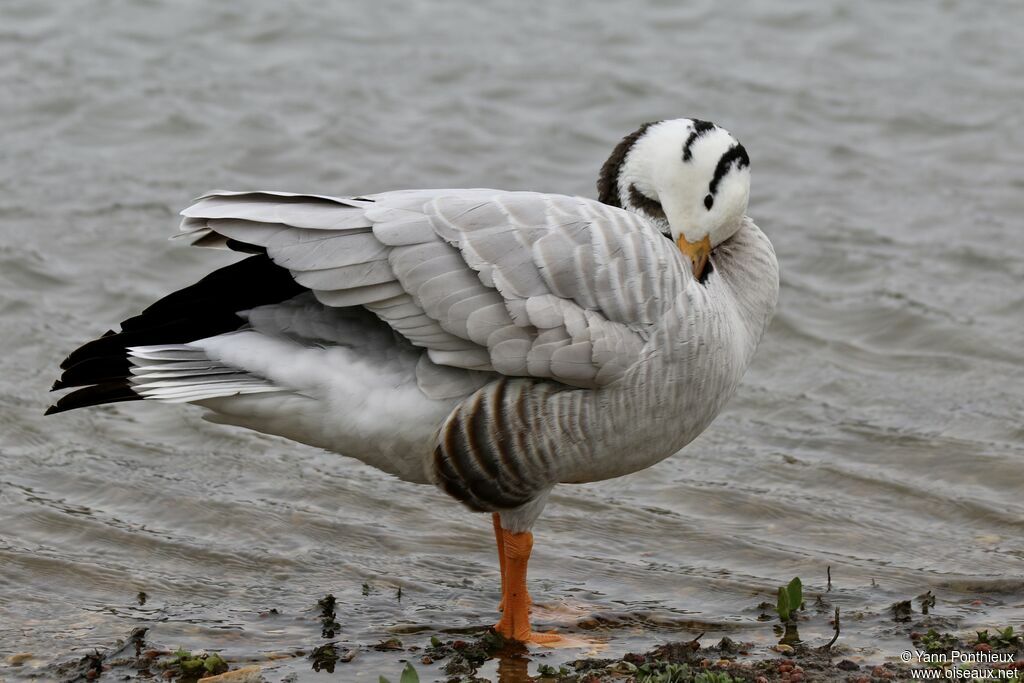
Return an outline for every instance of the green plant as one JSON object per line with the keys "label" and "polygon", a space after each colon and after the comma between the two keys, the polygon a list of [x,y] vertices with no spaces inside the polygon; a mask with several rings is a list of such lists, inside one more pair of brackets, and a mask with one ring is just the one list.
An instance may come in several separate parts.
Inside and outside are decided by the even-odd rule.
{"label": "green plant", "polygon": [[734,678],[726,672],[703,672],[696,675],[693,679],[693,683],[740,683],[739,679]]}
{"label": "green plant", "polygon": [[688,683],[691,679],[691,672],[689,667],[685,664],[674,664],[659,662],[646,664],[638,667],[636,679],[637,683]]}
{"label": "green plant", "polygon": [[795,612],[803,609],[803,605],[802,584],[800,578],[796,577],[791,580],[787,586],[779,587],[776,606],[776,610],[782,622],[788,622],[795,619]]}
{"label": "green plant", "polygon": [[975,644],[979,644],[983,643],[988,644],[995,648],[1007,648],[1014,647],[1021,644],[1023,639],[1021,633],[1015,633],[1012,626],[1009,626],[1005,629],[995,629],[995,634],[989,634],[989,630],[978,631]]}
{"label": "green plant", "polygon": [[678,663],[654,662],[641,665],[637,670],[635,680],[639,683],[740,683],[739,680],[724,672],[705,671],[696,673],[685,663]]}
{"label": "green plant", "polygon": [[[411,663],[407,663],[401,674],[399,681],[399,683],[419,683],[419,676]],[[390,683],[389,679],[383,676],[379,676],[379,683]]]}
{"label": "green plant", "polygon": [[548,677],[564,677],[569,675],[570,670],[564,666],[561,666],[557,669],[551,665],[543,664],[538,665],[538,675],[543,678]]}
{"label": "green plant", "polygon": [[332,642],[320,646],[314,649],[310,656],[313,670],[318,672],[322,670],[329,673],[333,673],[336,662],[340,659],[334,643]]}
{"label": "green plant", "polygon": [[183,677],[191,679],[198,678],[207,674],[213,675],[226,672],[229,668],[226,662],[216,653],[193,654],[180,648],[174,655],[172,665],[179,669]]}
{"label": "green plant", "polygon": [[958,638],[954,635],[950,633],[940,633],[933,629],[929,629],[929,631],[918,638],[915,642],[919,642],[924,649],[930,653],[941,653],[949,651],[958,645]]}

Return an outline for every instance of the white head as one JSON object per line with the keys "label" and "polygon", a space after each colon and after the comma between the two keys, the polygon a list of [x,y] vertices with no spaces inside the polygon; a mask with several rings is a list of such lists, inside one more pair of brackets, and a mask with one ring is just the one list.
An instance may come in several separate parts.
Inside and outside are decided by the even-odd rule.
{"label": "white head", "polygon": [[695,277],[702,274],[711,250],[731,237],[741,227],[749,199],[750,177],[749,159],[745,149],[729,132],[709,122],[695,119],[676,119],[647,124],[622,140],[606,162],[598,180],[599,201],[645,215],[677,243],[682,251],[692,260]]}

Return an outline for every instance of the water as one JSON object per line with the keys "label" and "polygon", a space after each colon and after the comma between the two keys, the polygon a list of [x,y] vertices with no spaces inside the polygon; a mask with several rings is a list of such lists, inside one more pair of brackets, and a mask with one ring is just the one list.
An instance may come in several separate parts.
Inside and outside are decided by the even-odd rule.
{"label": "water", "polygon": [[[141,624],[158,645],[217,648],[237,662],[261,661],[270,681],[292,673],[320,681],[304,657],[268,661],[266,657],[322,644],[316,601],[329,591],[338,597],[343,646],[368,646],[394,634],[422,646],[430,635],[479,627],[496,617],[497,573],[487,517],[470,514],[432,489],[407,485],[340,457],[199,421],[197,408],[129,404],[42,418],[59,360],[79,343],[231,258],[166,242],[179,208],[210,188],[257,188],[344,194],[410,187],[485,186],[592,194],[597,170],[615,142],[645,120],[690,115],[716,120],[742,139],[754,162],[751,213],[775,243],[783,270],[780,310],[738,395],[708,432],[674,459],[622,480],[558,489],[538,527],[532,572],[536,600],[558,611],[541,621],[577,632],[596,613],[610,654],[707,632],[767,643],[775,638],[756,606],[795,574],[816,594],[832,566],[832,601],[866,617],[843,631],[851,655],[880,659],[909,644],[884,614],[889,603],[933,590],[939,612],[963,630],[1024,621],[1024,264],[1023,61],[1018,42],[1024,7],[1014,2],[865,3],[650,1],[574,8],[564,3],[245,3],[7,0],[0,11],[0,304],[4,330],[0,373],[0,654],[33,653],[33,660],[0,676],[49,675],[46,665],[111,645]],[[397,678],[399,654],[363,650],[336,680]],[[823,617],[802,628],[805,639],[829,637]]]}

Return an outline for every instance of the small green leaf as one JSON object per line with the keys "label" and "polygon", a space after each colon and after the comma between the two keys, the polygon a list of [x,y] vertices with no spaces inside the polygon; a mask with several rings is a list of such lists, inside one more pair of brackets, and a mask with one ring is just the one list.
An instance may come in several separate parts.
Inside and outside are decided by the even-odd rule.
{"label": "small green leaf", "polygon": [[389,679],[383,676],[379,676],[379,680],[378,683],[390,683]]}
{"label": "small green leaf", "polygon": [[788,594],[785,587],[780,587],[778,590],[778,595],[776,609],[782,622],[789,621],[790,615],[790,608]]}
{"label": "small green leaf", "polygon": [[400,683],[420,683],[418,674],[410,663],[406,663],[406,666],[401,674]]}
{"label": "small green leaf", "polygon": [[790,610],[795,612],[801,608],[803,602],[802,591],[802,584],[799,578],[795,577],[788,585],[787,589],[788,595],[788,601]]}

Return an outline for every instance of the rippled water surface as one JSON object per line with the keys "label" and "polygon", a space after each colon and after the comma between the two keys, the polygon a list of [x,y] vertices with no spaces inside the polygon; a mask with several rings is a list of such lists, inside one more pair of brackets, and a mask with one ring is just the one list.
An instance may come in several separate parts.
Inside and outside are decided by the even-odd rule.
{"label": "rippled water surface", "polygon": [[[754,162],[751,213],[775,243],[783,271],[780,310],[738,395],[707,432],[678,456],[626,479],[558,489],[539,525],[531,573],[544,624],[582,632],[596,620],[612,654],[705,632],[764,642],[775,638],[757,606],[794,574],[820,592],[831,565],[833,601],[850,611],[883,616],[848,623],[843,639],[855,654],[885,657],[905,645],[884,616],[888,604],[932,590],[940,613],[962,630],[1024,621],[1024,105],[1024,59],[1019,44],[1024,6],[1016,2],[752,2],[489,3],[360,1],[348,3],[6,0],[0,8],[0,555],[0,654],[33,653],[33,660],[0,676],[48,675],[46,665],[111,645],[142,624],[163,647],[215,648],[237,661],[263,661],[267,678],[331,679],[300,657],[269,662],[266,657],[322,644],[316,601],[329,591],[339,598],[340,642],[361,652],[335,680],[371,680],[399,672],[398,655],[359,649],[396,634],[417,645],[443,631],[475,629],[495,618],[498,578],[488,518],[468,513],[433,489],[405,484],[341,457],[201,421],[195,407],[125,404],[42,418],[58,363],[74,346],[231,258],[166,241],[189,198],[217,186],[349,194],[410,187],[487,186],[593,195],[597,170],[616,140],[645,120],[690,115],[716,120],[743,140]],[[829,637],[826,620],[801,629],[805,639]]]}

